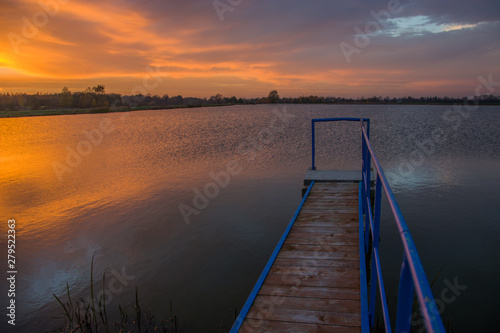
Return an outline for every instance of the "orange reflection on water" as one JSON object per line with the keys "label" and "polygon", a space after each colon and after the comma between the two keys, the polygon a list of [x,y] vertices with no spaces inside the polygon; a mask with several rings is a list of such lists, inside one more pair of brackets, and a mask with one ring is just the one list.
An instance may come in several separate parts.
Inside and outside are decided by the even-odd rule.
{"label": "orange reflection on water", "polygon": [[[2,135],[0,143],[0,210],[2,220],[16,218],[18,230],[23,233],[23,237],[46,242],[51,242],[75,232],[74,218],[93,215],[104,211],[111,205],[126,205],[131,198],[147,199],[166,180],[175,180],[171,184],[185,178],[189,170],[178,166],[182,142],[187,145],[188,137],[180,139],[178,133],[167,131],[156,132],[162,134],[162,138],[155,138],[150,134],[151,124],[131,126],[128,121],[125,127],[117,114],[108,115],[91,115],[5,119],[0,120],[0,131]],[[103,131],[103,118],[112,130],[107,133]],[[167,128],[174,128],[176,123],[170,120]]]}

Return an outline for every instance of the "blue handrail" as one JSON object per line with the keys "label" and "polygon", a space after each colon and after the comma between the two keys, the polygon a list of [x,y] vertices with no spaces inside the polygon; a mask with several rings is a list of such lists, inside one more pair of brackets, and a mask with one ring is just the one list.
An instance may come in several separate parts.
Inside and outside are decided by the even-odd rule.
{"label": "blue handrail", "polygon": [[[381,270],[380,266],[379,249],[380,209],[383,189],[399,231],[404,250],[403,261],[400,276],[397,309],[396,332],[410,332],[411,314],[414,293],[416,293],[425,327],[428,332],[445,332],[434,298],[414,242],[408,227],[382,168],[374,152],[370,142],[367,128],[362,125],[363,166],[362,171],[362,194],[364,198],[363,202],[365,219],[365,249],[367,249],[369,241],[368,232],[371,228],[373,254],[375,258],[372,262],[369,313],[371,327],[374,323],[375,301],[375,285],[379,285],[386,332],[391,332]],[[373,161],[377,177],[376,178],[374,205],[374,217],[371,213],[372,208],[370,197],[371,184],[370,161]]]}
{"label": "blue handrail", "polygon": [[[312,164],[311,169],[315,171],[315,122],[344,121],[357,121],[361,123],[362,135],[362,180],[360,184],[360,226],[361,310],[362,332],[369,332],[369,328],[374,326],[377,289],[380,296],[385,329],[386,332],[392,332],[388,309],[379,253],[379,239],[382,193],[383,189],[399,230],[404,250],[402,266],[400,275],[395,332],[410,332],[413,298],[416,293],[425,327],[428,332],[445,332],[444,327],[414,242],[386,177],[369,141],[369,130],[370,120],[366,118],[321,118],[312,120]],[[365,263],[365,252],[367,256],[371,252],[373,256],[371,268],[371,278],[370,287],[367,296],[367,285]],[[371,164],[373,160],[376,176],[374,205],[371,204]],[[372,242],[371,251],[369,251],[370,233]]]}

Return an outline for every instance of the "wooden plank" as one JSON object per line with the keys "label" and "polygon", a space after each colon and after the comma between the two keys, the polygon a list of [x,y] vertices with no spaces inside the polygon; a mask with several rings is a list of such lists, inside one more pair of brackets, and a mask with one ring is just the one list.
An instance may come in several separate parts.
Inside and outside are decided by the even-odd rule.
{"label": "wooden plank", "polygon": [[343,241],[347,241],[352,240],[355,242],[359,243],[359,235],[352,233],[336,233],[332,232],[328,233],[308,232],[296,232],[292,231],[288,237],[291,238],[301,238],[310,239],[310,238],[327,241],[331,243],[335,242],[336,240]]}
{"label": "wooden plank", "polygon": [[342,199],[351,201],[351,202],[356,200],[356,193],[351,194],[345,193],[341,193],[322,191],[318,191],[320,192],[313,192],[307,197],[313,200],[323,200],[321,201],[335,200]]}
{"label": "wooden plank", "polygon": [[354,326],[339,326],[329,325],[311,324],[307,324],[292,322],[288,322],[269,320],[250,320],[247,325],[242,326],[241,332],[250,333],[266,333],[271,332],[294,333],[300,332],[305,333],[324,333],[328,332],[339,333],[360,333],[362,328]]}
{"label": "wooden plank", "polygon": [[331,210],[327,211],[323,210],[318,210],[310,209],[308,210],[301,210],[299,217],[313,217],[323,219],[323,218],[340,217],[346,217],[346,215],[355,216],[357,215],[351,211],[353,210],[341,211],[343,210]]}
{"label": "wooden plank", "polygon": [[338,199],[355,200],[357,195],[355,192],[349,193],[339,193],[336,191],[329,191],[323,190],[325,191],[318,191],[310,192],[309,196],[307,197],[311,199],[311,200],[315,200],[320,199],[320,200],[331,199]]}
{"label": "wooden plank", "polygon": [[327,195],[343,196],[347,196],[354,197],[356,192],[356,190],[349,190],[351,189],[344,190],[336,188],[324,188],[320,189],[315,189],[312,192],[313,195],[320,193],[329,194]]}
{"label": "wooden plank", "polygon": [[331,201],[335,201],[344,200],[348,203],[352,203],[356,201],[357,199],[355,195],[340,195],[332,193],[324,193],[318,192],[320,193],[314,193],[307,198],[311,200],[311,202],[316,201],[324,202]]}
{"label": "wooden plank", "polygon": [[349,253],[355,253],[359,255],[359,247],[355,245],[333,246],[329,244],[311,245],[313,244],[292,244],[287,242],[282,246],[282,251],[310,251],[317,252],[319,256],[323,256],[323,252]]}
{"label": "wooden plank", "polygon": [[311,204],[304,204],[303,208],[305,212],[306,212],[313,209],[313,210],[317,211],[326,210],[338,210],[356,213],[358,208],[356,207],[351,206],[347,205],[344,206],[339,204],[335,205],[331,204],[313,203]]}
{"label": "wooden plank", "polygon": [[329,221],[315,219],[311,217],[310,219],[305,217],[296,222],[294,226],[328,226],[338,228],[351,228],[355,229],[359,228],[358,216],[346,219],[333,219]]}
{"label": "wooden plank", "polygon": [[339,203],[335,204],[334,202],[315,202],[317,203],[304,204],[303,209],[302,207],[304,213],[307,213],[311,212],[316,213],[320,213],[324,211],[328,211],[328,214],[335,215],[355,214],[358,212],[355,210],[359,208],[357,207],[346,204]]}
{"label": "wooden plank", "polygon": [[353,204],[357,199],[356,196],[357,195],[337,194],[325,192],[316,192],[309,196],[308,198],[312,203],[317,202],[323,202],[334,201],[345,200],[345,203]]}
{"label": "wooden plank", "polygon": [[358,184],[343,184],[333,185],[333,183],[316,183],[314,187],[314,192],[323,191],[334,191],[337,193],[352,193],[357,191]]}
{"label": "wooden plank", "polygon": [[253,304],[255,306],[262,309],[278,306],[283,309],[292,309],[296,310],[305,309],[309,311],[327,311],[343,313],[355,312],[360,311],[360,303],[356,300],[347,300],[323,298],[299,297],[286,297],[288,296],[277,297],[266,295],[258,295]]}
{"label": "wooden plank", "polygon": [[265,283],[260,290],[259,295],[266,295],[278,297],[286,295],[292,297],[299,297],[322,298],[333,299],[360,300],[360,294],[359,287],[353,288],[345,288],[332,286],[324,287],[305,286],[301,285],[297,286],[293,285],[274,285],[270,283]]}
{"label": "wooden plank", "polygon": [[335,191],[339,193],[344,193],[349,191],[353,192],[357,191],[358,184],[354,183],[354,184],[343,183],[345,184],[337,183],[338,184],[330,183],[316,183],[314,187],[315,192],[324,190],[331,191]]}
{"label": "wooden plank", "polygon": [[319,251],[303,251],[293,250],[289,251],[283,250],[278,254],[278,258],[296,258],[305,259],[309,258],[314,259],[327,259],[350,260],[359,260],[359,253],[347,252]]}
{"label": "wooden plank", "polygon": [[354,246],[358,244],[360,240],[348,235],[350,234],[332,234],[328,235],[313,233],[295,233],[289,235],[286,241],[289,244],[323,244],[327,243],[331,245],[349,245]]}
{"label": "wooden plank", "polygon": [[[360,313],[339,313],[323,311],[309,311],[286,309],[275,308],[267,319],[271,318],[276,321],[282,321],[300,323],[319,324],[323,324],[345,326],[360,326],[361,322],[361,317]],[[248,313],[246,318],[255,319],[262,319],[263,315],[259,308],[252,307]]]}
{"label": "wooden plank", "polygon": [[295,275],[299,275],[309,277],[344,277],[353,275],[355,277],[357,276],[357,272],[355,268],[350,268],[316,267],[298,266],[294,265],[290,266],[285,266],[273,265],[270,271],[270,274],[282,274],[287,276],[291,274]]}
{"label": "wooden plank", "polygon": [[358,188],[355,189],[351,187],[316,187],[316,184],[313,191],[312,192],[313,194],[318,193],[324,193],[341,196],[343,195],[352,196],[356,193],[357,189]]}
{"label": "wooden plank", "polygon": [[277,258],[275,261],[275,265],[286,266],[314,266],[318,267],[339,268],[359,268],[358,262],[355,260],[348,260],[326,259],[320,259],[316,258],[312,259],[305,258],[307,259],[289,258]]}
{"label": "wooden plank", "polygon": [[306,226],[326,226],[338,228],[349,228],[354,229],[359,226],[358,218],[356,217],[347,216],[343,219],[337,218],[332,218],[328,220],[322,220],[312,217],[308,218],[308,217],[301,218],[299,222],[296,222],[295,227]]}
{"label": "wooden plank", "polygon": [[311,192],[309,196],[313,200],[321,199],[319,200],[332,199],[338,199],[355,200],[357,195],[356,191],[348,192],[342,192],[340,193],[336,190],[323,190],[319,191],[315,191]]}
{"label": "wooden plank", "polygon": [[345,219],[357,217],[357,212],[352,209],[345,209],[338,207],[330,207],[330,209],[310,206],[302,209],[299,215],[300,219],[304,218],[309,219],[323,220],[327,219]]}
{"label": "wooden plank", "polygon": [[352,210],[320,210],[312,208],[305,209],[303,208],[300,212],[299,217],[303,216],[306,217],[308,216],[321,219],[327,218],[344,217],[347,215],[351,217],[354,216],[358,216],[355,214],[357,213]]}
{"label": "wooden plank", "polygon": [[357,189],[358,183],[359,182],[351,182],[353,183],[345,182],[335,182],[331,181],[333,182],[318,182],[315,184],[315,188],[317,189],[322,188],[353,188]]}
{"label": "wooden plank", "polygon": [[342,209],[341,207],[346,207],[346,209],[351,208],[355,208],[357,205],[357,201],[354,197],[350,198],[340,197],[336,197],[338,198],[328,198],[330,199],[322,198],[316,198],[318,199],[311,198],[311,201],[307,202],[307,200],[304,206],[319,206],[323,205],[328,207],[327,208],[335,209],[335,207]]}
{"label": "wooden plank", "polygon": [[268,274],[265,284],[266,283],[281,285],[287,285],[319,287],[327,287],[332,286],[346,288],[359,288],[359,276],[357,276],[356,271],[352,270],[341,275],[330,276],[324,275],[316,275],[286,274]]}
{"label": "wooden plank", "polygon": [[310,226],[312,225],[303,226],[302,224],[298,224],[294,226],[293,231],[295,233],[314,233],[333,234],[331,233],[338,234],[356,234],[359,238],[359,230],[356,230],[356,227],[351,224],[343,225],[345,224],[338,225],[316,226]]}

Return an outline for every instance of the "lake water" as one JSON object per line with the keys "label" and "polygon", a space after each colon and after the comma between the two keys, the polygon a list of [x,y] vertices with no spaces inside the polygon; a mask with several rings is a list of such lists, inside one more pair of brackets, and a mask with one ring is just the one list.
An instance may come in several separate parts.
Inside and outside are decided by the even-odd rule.
{"label": "lake water", "polygon": [[[104,289],[109,300],[108,312],[117,313],[118,305],[133,305],[136,285],[141,303],[159,318],[170,318],[170,300],[182,332],[222,332],[233,324],[235,311],[241,308],[278,240],[300,201],[303,176],[310,163],[310,118],[348,116],[371,118],[372,144],[387,175],[418,247],[429,281],[437,277],[432,291],[440,303],[443,319],[457,332],[497,331],[499,326],[500,270],[500,227],[498,189],[500,185],[500,107],[484,106],[476,110],[454,109],[450,106],[261,105],[25,118],[0,119],[0,184],[1,256],[6,259],[7,220],[16,219],[16,261],[18,273],[16,287],[16,325],[20,332],[40,332],[58,327],[58,320],[50,317],[63,312],[52,294],[63,297],[68,283],[74,299],[89,296],[91,260],[94,255],[95,293]],[[360,167],[360,142],[359,123],[337,124],[330,123],[317,126],[317,165],[319,169],[351,169]],[[381,230],[381,252],[390,306],[394,309],[402,252],[394,222],[385,206]],[[0,304],[5,312],[8,288],[4,278],[0,292]],[[107,275],[104,288],[101,279],[103,272]],[[4,313],[0,328],[7,326]],[[206,190],[205,200],[198,194]],[[6,261],[0,266],[6,272]]]}

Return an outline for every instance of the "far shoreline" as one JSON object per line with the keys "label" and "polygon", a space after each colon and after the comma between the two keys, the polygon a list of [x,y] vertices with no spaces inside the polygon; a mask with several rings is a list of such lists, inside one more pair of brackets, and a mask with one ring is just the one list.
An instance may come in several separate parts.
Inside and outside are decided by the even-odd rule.
{"label": "far shoreline", "polygon": [[27,110],[5,111],[0,111],[0,118],[12,118],[27,117],[50,116],[73,115],[92,114],[118,113],[123,112],[144,111],[153,110],[186,109],[193,108],[231,106],[236,104],[227,104],[215,105],[211,104],[209,105],[180,105],[158,106],[119,107],[114,108],[106,107],[87,108],[75,109],[60,109],[38,110]]}
{"label": "far shoreline", "polygon": [[[450,103],[385,103],[381,102],[377,103],[365,102],[352,102],[348,103],[268,103],[222,104],[182,105],[155,106],[119,107],[114,108],[106,107],[85,108],[77,109],[60,109],[38,110],[26,110],[4,111],[0,111],[0,119],[5,118],[35,117],[44,116],[80,115],[83,114],[95,114],[114,113],[140,111],[159,110],[184,109],[211,107],[242,106],[261,105],[265,104],[270,105],[346,105],[391,105],[395,106],[408,105],[433,106],[440,105],[444,106],[457,105],[462,105],[464,104]],[[499,106],[500,104],[490,103],[479,103],[478,106]]]}

